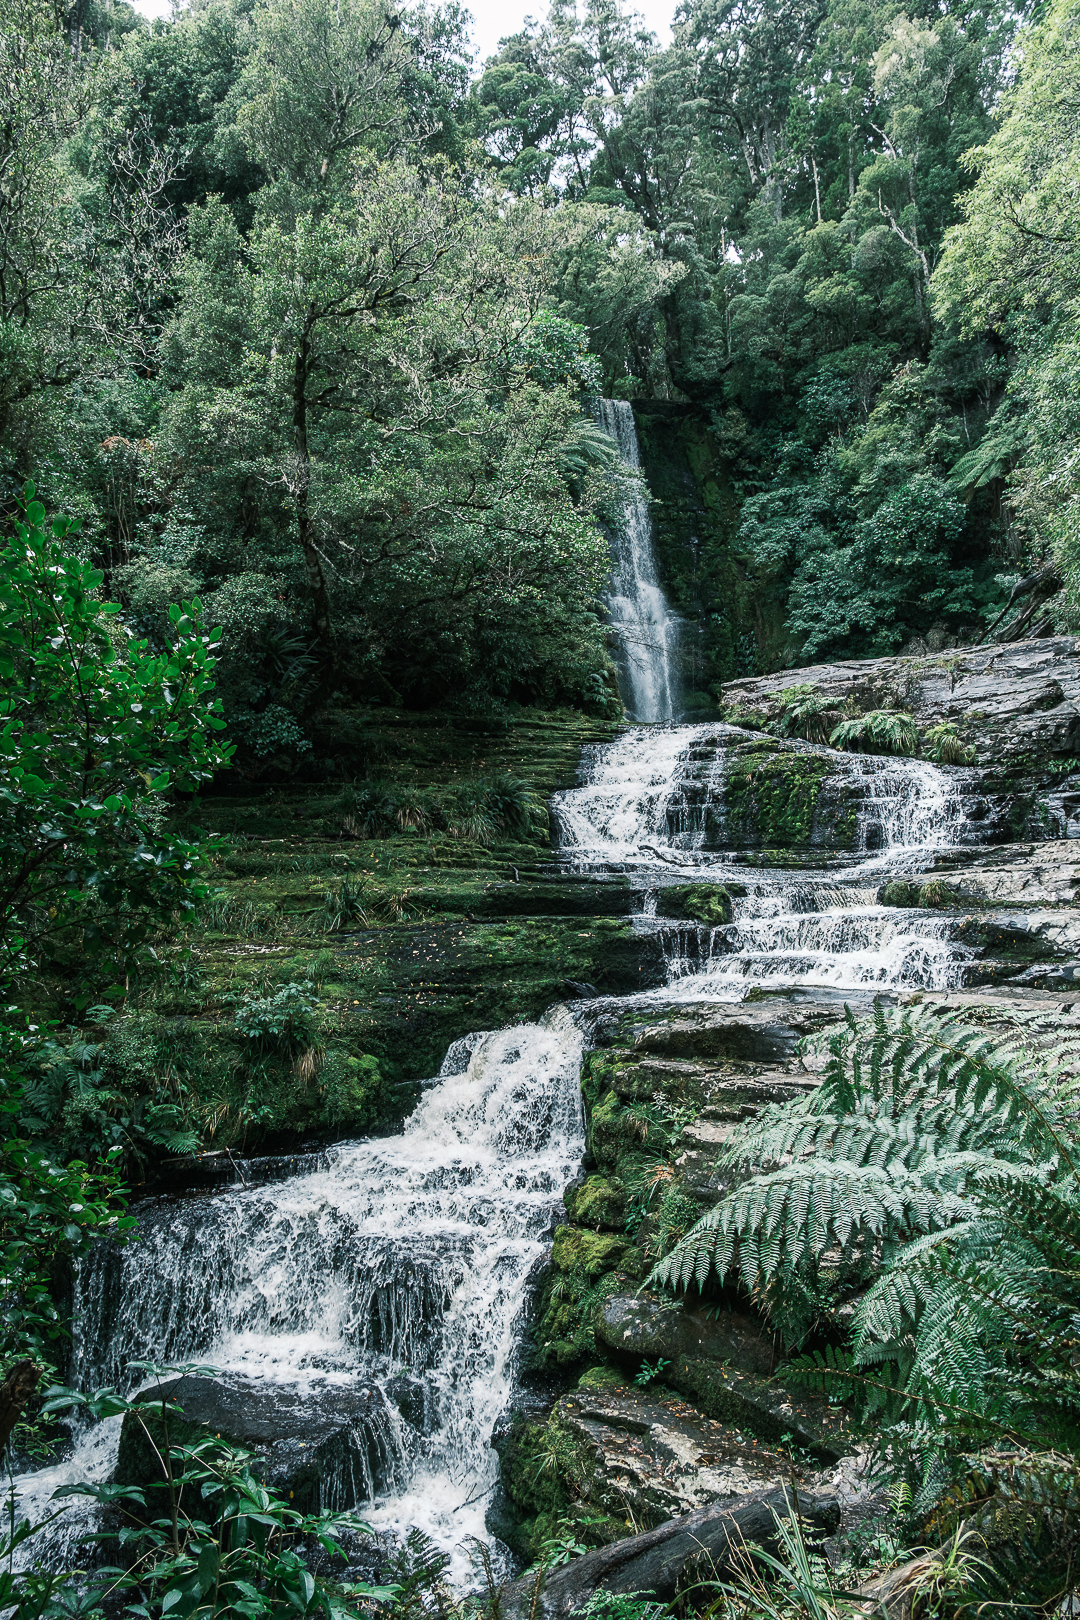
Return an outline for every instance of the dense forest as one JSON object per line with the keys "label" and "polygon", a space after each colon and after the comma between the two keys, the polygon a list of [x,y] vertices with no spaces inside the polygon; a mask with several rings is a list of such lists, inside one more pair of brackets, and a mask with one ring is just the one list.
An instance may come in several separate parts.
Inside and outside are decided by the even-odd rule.
{"label": "dense forest", "polygon": [[693,686],[807,661],[977,640],[1031,575],[1019,628],[1068,627],[1074,610],[1077,270],[1074,9],[1062,4],[1029,19],[993,4],[912,12],[873,4],[684,5],[666,51],[612,0],[554,9],[473,72],[463,10],[200,2],[151,27],[124,4],[54,8],[11,2],[4,18],[0,466],[9,514],[31,476],[46,507],[80,521],[81,544],[143,635],[164,638],[167,604],[195,597],[223,635],[217,685],[247,767],[334,771],[333,706],[356,700],[481,711],[541,702],[613,711],[613,685],[598,602],[620,473],[586,406],[595,392],[667,409],[697,473],[697,517],[663,561],[677,606],[695,620]]}
{"label": "dense forest", "polygon": [[[0,1436],[12,1477],[57,1461],[98,1422],[123,1422],[115,1466],[89,1484],[58,1472],[61,1494],[0,1531],[0,1609],[21,1620],[114,1615],[536,1620],[542,1583],[652,1521],[591,1497],[552,1391],[624,1399],[626,1360],[603,1345],[599,1316],[620,1290],[666,1289],[709,1333],[736,1309],[755,1313],[752,1370],[772,1386],[777,1351],[805,1353],[801,1388],[876,1448],[880,1493],[845,1570],[897,1567],[918,1546],[893,1602],[837,1597],[810,1531],[786,1529],[732,1587],[702,1577],[671,1608],[601,1590],[572,1612],[589,1620],[1073,1613],[1080,1455],[1076,1394],[1076,1042],[1070,1001],[937,1021],[934,1009],[844,1012],[852,985],[1065,992],[1078,874],[1027,869],[964,890],[934,866],[947,835],[975,847],[1080,832],[1080,718],[1070,708],[1080,627],[1080,0],[682,0],[662,47],[622,0],[559,0],[479,62],[458,0],[193,0],[148,23],[125,0],[0,0]],[[471,1599],[443,1579],[449,1560],[419,1532],[376,1560],[366,1525],[270,1486],[244,1445],[142,1397],[89,1386],[75,1280],[222,1187],[350,1137],[385,1140],[481,1043],[571,1000],[620,1004],[591,1053],[567,1013],[542,1039],[577,1052],[566,1108],[587,1116],[545,1281],[529,1282],[528,1371],[546,1381],[548,1415],[504,1435],[505,1553],[536,1580],[504,1599],[481,1539]],[[643,986],[666,984],[663,928],[713,938],[777,876],[914,849],[862,891],[780,883],[747,916],[799,941],[828,913],[833,960],[901,937],[894,978],[834,977],[819,1007],[781,1012],[754,1060],[675,1015],[639,1050]],[[658,730],[618,769],[667,827],[553,869],[549,794],[573,791],[583,745],[613,746],[624,716],[605,592],[629,512],[650,506],[659,580],[680,625],[681,693],[668,718],[739,722],[684,740],[687,784]],[[981,696],[956,702],[849,677],[820,688],[750,683],[755,706],[728,707],[724,683],[853,658],[917,657],[966,680],[965,649],[1036,638],[1047,666],[1002,666]],[[708,1209],[684,1177],[684,1134],[708,1112],[709,1086],[745,1086],[726,1122],[768,1110],[723,1150]],[[776,1448],[793,1491],[811,1462],[848,1456],[749,1394],[738,1420]],[[48,1538],[64,1491],[94,1499],[102,1526],[81,1542]],[[698,810],[716,882],[679,883],[676,845]],[[629,1397],[676,1401],[697,1388],[643,1359]],[[641,469],[602,427],[617,406],[637,424]],[[220,1369],[129,1360],[138,1380],[200,1378]],[[392,1385],[429,1441],[404,1357]],[[891,769],[900,813],[883,823],[875,771]],[[1013,1560],[984,1564],[995,1513]],[[131,1301],[99,1299],[100,1339]]]}

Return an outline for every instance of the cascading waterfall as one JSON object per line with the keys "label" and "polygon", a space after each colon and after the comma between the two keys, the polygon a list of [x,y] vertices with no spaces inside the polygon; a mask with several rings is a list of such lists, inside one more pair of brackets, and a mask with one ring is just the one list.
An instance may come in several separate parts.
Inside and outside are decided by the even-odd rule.
{"label": "cascading waterfall", "polygon": [[[552,806],[560,829],[563,858],[576,868],[612,867],[658,873],[733,883],[733,921],[720,927],[669,924],[660,932],[669,976],[663,996],[670,1000],[741,996],[754,983],[852,988],[878,986],[948,988],[956,984],[975,952],[953,939],[953,920],[924,911],[878,905],[880,885],[888,875],[924,864],[933,853],[963,841],[962,771],[948,772],[921,760],[837,755],[835,765],[857,793],[856,840],[859,859],[844,885],[810,885],[783,872],[737,867],[738,853],[706,847],[723,823],[725,746],[748,739],[737,727],[701,725],[654,733],[637,729],[589,752],[582,786],[557,796]],[[655,893],[644,909],[655,912]]]}
{"label": "cascading waterfall", "polygon": [[[141,1240],[122,1249],[106,1246],[80,1271],[75,1301],[77,1381],[84,1387],[131,1386],[127,1362],[197,1360],[312,1404],[363,1395],[351,1479],[323,1481],[324,1506],[340,1508],[373,1498],[364,1515],[376,1529],[403,1531],[417,1524],[456,1557],[458,1578],[468,1573],[461,1543],[469,1535],[484,1536],[484,1514],[498,1473],[491,1432],[511,1398],[520,1325],[530,1276],[547,1251],[550,1229],[584,1147],[579,1088],[582,1036],[565,1010],[559,1007],[540,1021],[454,1043],[439,1075],[397,1138],[341,1144],[326,1155],[325,1167],[285,1181],[161,1207],[140,1220]],[[40,1511],[56,1483],[109,1475],[119,1431],[93,1430],[68,1463],[19,1482],[25,1506]],[[416,1385],[422,1386],[424,1422],[415,1422]]]}
{"label": "cascading waterfall", "polygon": [[[626,503],[624,531],[613,539],[614,567],[606,601],[610,622],[619,640],[616,659],[625,706],[631,718],[640,722],[663,722],[678,718],[678,619],[671,613],[657,576],[649,505],[637,495]],[[640,455],[632,408],[628,402],[600,398],[596,403],[597,422],[618,444],[623,460],[636,471],[640,471]]]}

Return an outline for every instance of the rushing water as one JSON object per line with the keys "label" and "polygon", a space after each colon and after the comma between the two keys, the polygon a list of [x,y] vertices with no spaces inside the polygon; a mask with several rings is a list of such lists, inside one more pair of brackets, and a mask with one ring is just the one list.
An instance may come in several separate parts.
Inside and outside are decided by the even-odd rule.
{"label": "rushing water", "polygon": [[[76,1373],[83,1387],[128,1383],[127,1362],[199,1360],[313,1404],[351,1390],[367,1397],[352,1449],[361,1462],[349,1478],[323,1481],[325,1506],[339,1508],[374,1497],[364,1516],[377,1528],[403,1530],[417,1524],[449,1551],[484,1531],[484,1516],[498,1472],[491,1434],[510,1398],[529,1278],[545,1254],[563,1190],[578,1166],[584,1146],[579,1087],[582,1037],[564,1009],[557,1008],[542,1020],[454,1043],[441,1072],[397,1138],[342,1144],[327,1155],[325,1167],[283,1182],[165,1206],[141,1221],[141,1240],[121,1250],[103,1247],[79,1277],[76,1300]],[[40,1507],[54,1486],[81,1477],[107,1477],[118,1436],[93,1430],[68,1464],[20,1482],[27,1509]],[[424,1420],[417,1426],[413,1412],[417,1382],[423,1386]],[[459,1578],[468,1566],[458,1551]]]}
{"label": "rushing water", "polygon": [[[663,722],[678,718],[678,654],[679,620],[671,613],[658,579],[652,541],[652,528],[648,505],[644,497],[636,496],[627,503],[623,532],[613,542],[614,566],[606,603],[610,622],[617,638],[616,660],[624,703],[630,718],[642,722]],[[632,408],[628,402],[602,399],[595,402],[599,424],[618,443],[623,460],[636,471],[640,471],[640,456]]]}
{"label": "rushing water", "polygon": [[719,927],[671,924],[660,929],[669,982],[662,995],[669,1000],[740,996],[754,983],[853,988],[877,986],[946,989],[959,983],[974,951],[954,939],[955,921],[928,911],[879,905],[880,891],[887,877],[926,865],[934,853],[964,842],[963,770],[946,771],[925,761],[832,755],[833,773],[844,781],[856,806],[854,858],[840,881],[812,883],[802,874],[739,865],[739,851],[715,847],[724,830],[724,782],[728,747],[747,740],[747,734],[731,726],[702,726],[630,730],[614,743],[591,750],[580,787],[557,796],[554,805],[565,861],[579,869],[616,867],[637,873],[644,887],[643,912],[655,914],[655,885],[673,881],[722,881],[734,890],[732,922]]}
{"label": "rushing water", "polygon": [[[539,1021],[458,1040],[398,1138],[340,1144],[282,1179],[149,1209],[140,1219],[141,1240],[121,1250],[103,1243],[76,1279],[75,1379],[85,1387],[129,1383],[130,1361],[210,1362],[245,1389],[274,1392],[295,1409],[350,1411],[347,1446],[320,1482],[325,1507],[360,1506],[375,1527],[399,1532],[418,1525],[453,1555],[452,1574],[466,1581],[465,1537],[484,1536],[484,1515],[498,1474],[491,1433],[510,1400],[529,1280],[546,1253],[564,1187],[578,1168],[584,1147],[579,1088],[583,1034],[564,1008]],[[892,872],[914,871],[967,836],[961,792],[966,774],[919,761],[831,757],[857,817],[853,856],[823,855],[824,874],[783,872],[743,863],[727,827],[724,787],[728,750],[747,736],[731,726],[631,727],[615,742],[587,751],[581,785],[553,800],[563,862],[580,870],[631,872],[641,899],[637,927],[660,938],[668,982],[652,999],[738,999],[753,984],[944,987],[959,981],[971,952],[953,939],[948,917],[880,905],[880,887]],[[609,606],[623,645],[627,706],[639,720],[666,720],[676,712],[676,625],[657,582],[647,509],[643,501],[630,510]],[[39,1521],[58,1485],[110,1476],[120,1425],[111,1420],[88,1432],[65,1461],[16,1482],[24,1513]],[[659,889],[688,879],[727,882],[734,896],[732,921],[718,928],[662,921],[656,914]],[[33,1546],[56,1568],[70,1567],[75,1538],[90,1526],[93,1508],[73,1506]],[[630,406],[603,400],[599,417],[635,468],[639,459]]]}

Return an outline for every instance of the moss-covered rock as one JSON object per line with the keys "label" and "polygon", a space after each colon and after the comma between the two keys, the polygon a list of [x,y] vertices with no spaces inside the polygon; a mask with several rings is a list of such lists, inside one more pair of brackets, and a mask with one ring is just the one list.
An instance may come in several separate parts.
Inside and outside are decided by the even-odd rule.
{"label": "moss-covered rock", "polygon": [[782,750],[775,741],[764,740],[732,750],[725,781],[726,840],[730,844],[778,850],[805,848],[815,841],[836,848],[850,848],[855,836],[855,815],[840,802],[832,804],[827,826],[817,813],[822,787],[836,767],[822,755]]}
{"label": "moss-covered rock", "polygon": [[554,1270],[564,1272],[579,1272],[593,1281],[615,1267],[629,1245],[624,1238],[565,1225],[557,1228],[554,1237],[552,1252],[552,1263]]}
{"label": "moss-covered rock", "polygon": [[599,1230],[604,1228],[621,1232],[624,1224],[626,1207],[626,1193],[622,1182],[613,1177],[590,1175],[581,1186],[568,1190],[563,1199],[571,1220],[577,1224]]}
{"label": "moss-covered rock", "polygon": [[690,920],[714,927],[729,923],[733,915],[732,897],[746,892],[742,885],[701,884],[677,885],[662,889],[657,896],[657,916]]}

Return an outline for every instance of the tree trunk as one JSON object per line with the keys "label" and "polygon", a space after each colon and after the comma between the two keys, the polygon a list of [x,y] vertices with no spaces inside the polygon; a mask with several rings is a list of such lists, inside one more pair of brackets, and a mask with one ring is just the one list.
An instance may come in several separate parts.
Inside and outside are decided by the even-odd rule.
{"label": "tree trunk", "polygon": [[14,1430],[37,1387],[40,1376],[39,1370],[31,1360],[24,1360],[14,1366],[0,1387],[0,1452],[6,1448]]}
{"label": "tree trunk", "polygon": [[294,465],[292,484],[297,528],[304,559],[306,577],[312,605],[312,619],[320,653],[320,675],[324,684],[336,667],[336,649],[330,600],[310,509],[311,472],[307,415],[307,388],[311,359],[309,336],[305,333],[300,342],[294,367],[293,410]]}

